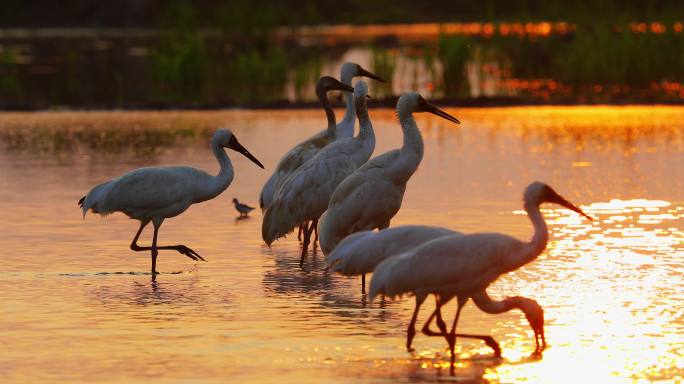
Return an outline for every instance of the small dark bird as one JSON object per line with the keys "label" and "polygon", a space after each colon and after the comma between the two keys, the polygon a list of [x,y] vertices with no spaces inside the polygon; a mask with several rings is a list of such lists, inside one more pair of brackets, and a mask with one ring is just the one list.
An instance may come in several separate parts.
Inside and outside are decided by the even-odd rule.
{"label": "small dark bird", "polygon": [[240,213],[240,217],[247,217],[250,211],[251,211],[256,208],[241,203],[235,198],[232,200],[233,202],[236,210]]}

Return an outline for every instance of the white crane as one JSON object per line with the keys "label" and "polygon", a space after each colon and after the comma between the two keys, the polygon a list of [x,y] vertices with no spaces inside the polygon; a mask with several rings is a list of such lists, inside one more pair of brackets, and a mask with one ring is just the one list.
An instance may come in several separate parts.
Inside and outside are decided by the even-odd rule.
{"label": "white crane", "polygon": [[345,238],[326,256],[326,260],[332,271],[348,276],[362,275],[362,293],[365,293],[365,274],[372,272],[376,266],[387,258],[407,251],[430,240],[443,236],[458,234],[457,232],[441,227],[418,225],[407,225],[387,229],[377,232],[369,230],[354,233]]}
{"label": "white crane", "polygon": [[[372,231],[364,231],[355,233],[343,239],[327,257],[326,260],[332,270],[346,276],[362,275],[362,292],[363,290],[363,277],[374,270],[376,266],[386,259],[405,252],[436,238],[461,234],[442,227],[418,225],[407,225],[386,229],[378,232]],[[525,314],[535,334],[535,341],[538,345],[534,353],[540,353],[546,345],[543,330],[543,310],[535,300],[519,297],[514,297],[498,302],[484,300],[480,301],[482,307],[489,307],[489,313],[499,313],[507,311],[511,308],[520,308]],[[446,335],[446,327],[441,317],[441,313],[436,309],[425,324],[422,332],[429,336],[440,335]],[[411,346],[415,333],[415,324],[418,312],[427,295],[416,295],[416,309],[407,330],[407,338],[406,345],[408,352],[413,350]],[[490,335],[471,335],[459,334],[458,337],[468,337],[481,339],[494,350],[496,357],[500,356],[501,350],[498,344]],[[436,333],[429,330],[429,323],[435,317],[442,333]],[[437,306],[441,308],[439,297],[436,297]],[[540,338],[543,342],[543,347],[539,345]]]}
{"label": "white crane", "polygon": [[[354,96],[356,111],[360,125],[359,133],[356,137],[346,138],[341,138],[321,149],[317,154],[288,177],[276,193],[273,203],[266,211],[262,225],[262,238],[269,245],[274,241],[290,232],[299,224],[318,219],[328,205],[329,198],[339,183],[370,158],[375,146],[375,134],[369,117],[366,103],[367,91],[366,81],[360,80],[355,83]],[[311,232],[305,228],[305,238],[300,263],[302,265],[308,246]]]}
{"label": "white crane", "polygon": [[485,289],[502,274],[515,270],[536,259],[545,249],[548,239],[548,230],[539,206],[545,202],[555,203],[572,210],[591,220],[582,210],[563,198],[546,184],[535,182],[527,187],[524,193],[524,206],[534,227],[534,235],[528,243],[503,234],[488,233],[462,234],[437,238],[404,253],[387,259],[375,267],[370,287],[370,298],[371,302],[378,294],[394,297],[403,294],[413,294],[419,297],[435,294],[443,304],[455,296],[458,300],[457,310],[451,330],[446,337],[451,353],[452,372],[455,359],[454,348],[456,337],[456,327],[461,310],[469,298],[473,298],[476,305],[486,312],[495,313],[502,308],[511,308],[489,304]]}
{"label": "white crane", "polygon": [[428,112],[460,125],[459,120],[429,103],[419,93],[405,93],[397,102],[397,114],[403,133],[403,146],[376,157],[369,161],[344,180],[335,190],[325,213],[321,218],[318,228],[319,243],[324,254],[329,254],[341,240],[352,233],[365,230],[389,228],[390,221],[400,209],[407,182],[419,166],[423,156],[424,148],[422,137],[413,117],[413,112]]}
{"label": "white crane", "polygon": [[[323,77],[317,82],[316,93],[323,106],[326,113],[328,125],[326,129],[314,135],[308,139],[298,144],[287,152],[278,163],[273,173],[262,188],[259,201],[263,211],[273,202],[274,195],[281,183],[299,167],[314,156],[319,150],[337,138],[353,137],[356,117],[351,84],[353,77],[364,76],[382,82],[386,81],[371,73],[355,63],[347,62],[341,68],[341,83],[347,86],[343,87],[330,81],[331,77]],[[335,115],[326,94],[330,90],[344,90],[346,108],[345,114],[341,122],[336,125]]]}
{"label": "white crane", "polygon": [[[174,250],[194,260],[204,260],[198,253],[184,245],[161,246],[157,245],[158,231],[164,219],[174,217],[180,214],[193,204],[212,199],[225,190],[233,180],[234,174],[232,163],[223,148],[229,148],[241,153],[263,169],[262,164],[240,144],[231,131],[227,129],[219,129],[214,132],[211,142],[211,148],[220,166],[219,175],[213,176],[197,168],[179,166],[169,167],[149,167],[137,169],[117,178],[96,186],[77,202],[82,209],[84,218],[88,210],[103,216],[120,211],[129,217],[140,221],[140,226],[130,246],[133,251],[151,251],[152,262],[151,271],[153,281],[156,277],[156,260],[159,250]],[[142,231],[149,222],[153,222],[154,230],[151,247],[138,246],[137,241]]]}

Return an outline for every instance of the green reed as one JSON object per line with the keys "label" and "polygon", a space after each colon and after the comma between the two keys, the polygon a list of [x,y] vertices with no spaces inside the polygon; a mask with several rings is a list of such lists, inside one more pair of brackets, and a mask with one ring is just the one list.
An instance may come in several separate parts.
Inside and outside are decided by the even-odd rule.
{"label": "green reed", "polygon": [[388,98],[393,96],[392,87],[392,81],[396,68],[396,51],[397,50],[377,47],[372,47],[371,67],[373,73],[387,81],[386,83],[372,82],[372,97],[380,99]]}

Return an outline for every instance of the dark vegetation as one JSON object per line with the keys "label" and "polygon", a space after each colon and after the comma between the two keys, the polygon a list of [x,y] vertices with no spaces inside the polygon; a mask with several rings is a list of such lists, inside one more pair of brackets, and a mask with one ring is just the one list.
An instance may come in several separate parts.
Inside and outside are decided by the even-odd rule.
{"label": "dark vegetation", "polygon": [[[177,1],[129,0],[109,2],[91,0],[39,1],[4,0],[0,5],[0,28],[92,28],[96,30],[137,28],[159,32],[148,36],[110,37],[105,34],[78,38],[38,37],[30,38],[0,37],[0,108],[44,108],[58,106],[97,108],[221,107],[229,105],[269,106],[285,102],[288,83],[294,92],[294,101],[311,100],[310,85],[319,77],[324,63],[340,59],[351,44],[310,45],[299,41],[273,41],[272,34],[276,27],[297,25],[438,22],[521,23],[558,20],[574,26],[569,33],[543,35],[443,35],[433,41],[402,47],[390,36],[370,43],[373,71],[389,79],[396,68],[396,51],[422,61],[431,69],[439,63],[443,71],[434,73],[436,90],[446,99],[464,101],[470,95],[465,75],[466,64],[475,56],[500,63],[506,78],[547,81],[540,86],[522,90],[506,100],[517,102],[677,102],[684,99],[684,32],[673,27],[684,20],[684,1],[619,1],[615,0],[575,1],[550,0],[506,1],[497,0],[420,2],[403,0],[355,1]],[[376,88],[376,99],[393,97],[388,86]],[[635,31],[634,23],[646,27],[644,32]],[[653,29],[658,25],[666,26],[664,30]]]}

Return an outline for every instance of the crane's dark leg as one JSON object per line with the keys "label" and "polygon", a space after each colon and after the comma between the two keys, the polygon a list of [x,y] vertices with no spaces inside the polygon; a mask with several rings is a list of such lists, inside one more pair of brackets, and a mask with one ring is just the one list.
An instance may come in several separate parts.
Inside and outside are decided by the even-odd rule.
{"label": "crane's dark leg", "polygon": [[298,229],[298,233],[297,237],[299,241],[302,241],[302,234],[304,226],[300,224]]}
{"label": "crane's dark leg", "polygon": [[314,240],[314,247],[318,241],[318,233],[317,229],[318,219],[315,219],[312,223],[313,230],[312,230],[315,235]]}
{"label": "crane's dark leg", "polygon": [[366,281],[365,274],[366,273],[362,274],[362,292],[360,293],[365,294],[366,294],[366,290],[365,289]]}
{"label": "crane's dark leg", "polygon": [[304,258],[305,258],[309,243],[311,234],[309,231],[309,227],[306,222],[304,225],[303,233],[304,231],[304,240],[302,248],[302,252],[300,260],[300,268],[303,267]]}
{"label": "crane's dark leg", "polygon": [[426,298],[426,295],[416,295],[416,302],[414,311],[410,322],[408,326],[407,332],[407,336],[406,347],[409,353],[415,350],[411,347],[413,338],[415,337],[415,325],[420,307]]}
{"label": "crane's dark leg", "polygon": [[146,225],[150,223],[151,219],[147,219],[145,220],[141,220],[140,225],[140,226],[132,241],[130,246],[131,250],[136,251],[142,251],[141,247],[137,245],[137,241],[143,230],[146,226]]}
{"label": "crane's dark leg", "polygon": [[157,246],[158,231],[161,223],[153,222],[154,228],[151,250],[151,254],[152,260],[151,270],[152,280],[156,280],[156,261],[158,253]]}
{"label": "crane's dark leg", "polygon": [[[441,316],[441,311],[437,308],[426,322],[422,330],[423,333],[427,336],[443,336],[447,335],[446,324],[443,320]],[[501,357],[501,349],[499,344],[492,336],[488,335],[466,334],[456,333],[454,336],[459,337],[477,339],[481,340],[494,351],[495,357]],[[433,317],[436,316],[437,320],[436,321],[441,332],[435,332],[428,328]]]}
{"label": "crane's dark leg", "polygon": [[[173,246],[158,246],[156,250],[174,250],[196,261],[206,261],[196,252],[188,247],[184,245],[175,245]],[[140,227],[132,241],[130,246],[131,250],[138,252],[143,251],[147,251],[153,248],[149,247],[138,246],[137,242],[145,226],[150,223],[151,219],[147,219],[141,221]]]}
{"label": "crane's dark leg", "polygon": [[[307,244],[311,244],[311,237],[314,232],[316,232],[317,220],[318,219],[313,219],[310,223],[308,230]],[[313,249],[315,249],[317,238],[316,236],[313,243],[312,248]]]}
{"label": "crane's dark leg", "polygon": [[[439,296],[435,295],[435,300],[436,308],[426,321],[422,329],[423,334],[427,336],[440,336],[445,337],[448,331],[445,323],[441,315],[441,308],[443,304],[439,298]],[[432,331],[429,327],[432,319],[436,317],[436,322],[441,332],[436,332]]]}
{"label": "crane's dark leg", "polygon": [[[427,336],[446,336],[447,334],[446,324],[441,315],[441,307],[445,304],[440,302],[439,297],[436,297],[436,309],[430,316],[425,323],[421,331]],[[458,337],[478,339],[483,341],[488,346],[494,350],[495,357],[501,357],[501,349],[498,343],[489,335],[462,334],[458,333],[454,336]],[[433,318],[436,318],[436,322],[441,332],[434,332],[429,327]]]}
{"label": "crane's dark leg", "polygon": [[457,297],[458,302],[457,306],[457,310],[455,315],[454,320],[450,333],[447,338],[451,354],[450,368],[450,372],[453,377],[455,370],[455,354],[456,328],[459,317],[462,310],[467,301],[467,298],[464,299],[460,297]]}

